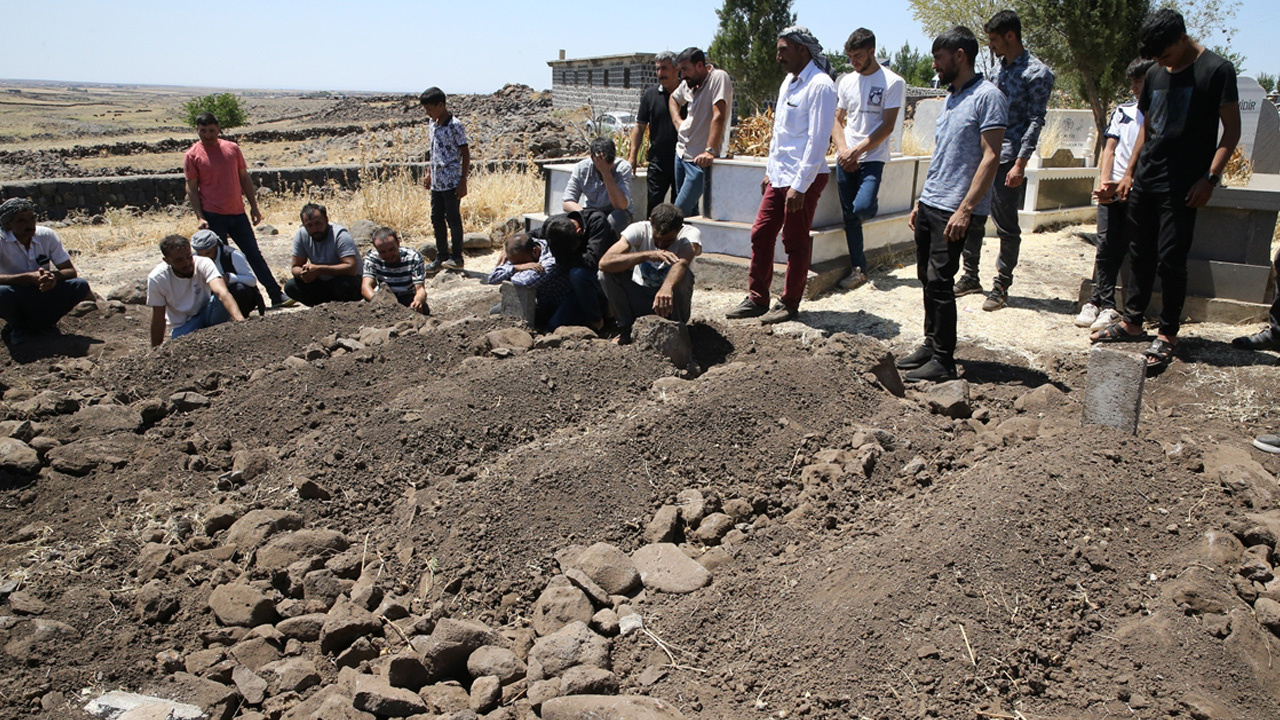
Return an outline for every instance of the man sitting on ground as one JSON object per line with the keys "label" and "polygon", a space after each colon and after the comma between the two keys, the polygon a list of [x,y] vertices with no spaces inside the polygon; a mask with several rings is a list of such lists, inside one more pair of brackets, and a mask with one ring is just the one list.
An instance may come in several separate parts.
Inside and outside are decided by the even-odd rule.
{"label": "man sitting on ground", "polygon": [[616,146],[612,139],[598,137],[590,144],[590,157],[578,162],[566,186],[562,199],[562,205],[565,212],[588,210],[598,211],[606,215],[610,225],[617,234],[630,222],[631,185],[633,176],[633,169],[627,161],[616,157]]}
{"label": "man sitting on ground", "polygon": [[306,305],[313,306],[332,301],[357,301],[362,300],[359,255],[355,241],[345,227],[330,223],[325,206],[309,203],[303,206],[300,214],[303,225],[297,232],[293,240],[292,277],[285,285],[285,294]]}
{"label": "man sitting on ground", "polygon": [[59,319],[79,303],[90,296],[89,284],[78,276],[68,254],[53,229],[35,224],[35,204],[23,198],[13,198],[0,205],[0,316],[8,322],[3,332],[5,341],[12,346],[24,343],[34,335],[55,329]]}
{"label": "man sitting on ground", "polygon": [[150,326],[150,345],[155,348],[163,343],[167,324],[171,331],[170,336],[175,338],[231,320],[241,321],[245,319],[212,260],[202,256],[193,256],[189,241],[181,235],[168,235],[160,243],[163,260],[148,274],[146,305],[153,308]]}
{"label": "man sitting on ground", "polygon": [[247,258],[242,252],[222,242],[219,236],[211,230],[205,229],[196,232],[191,238],[191,247],[195,254],[212,260],[226,283],[242,314],[247,316],[257,309],[260,316],[265,314],[265,302]]}
{"label": "man sitting on ground", "polygon": [[416,250],[402,247],[397,232],[389,227],[379,227],[372,235],[373,248],[365,256],[361,291],[364,299],[372,301],[379,284],[384,284],[400,304],[425,315],[430,313],[426,298],[425,279],[426,275],[424,259]]}
{"label": "man sitting on ground", "polygon": [[682,212],[673,204],[663,203],[652,209],[648,221],[634,223],[624,230],[621,237],[605,254],[599,264],[602,285],[620,332],[618,344],[630,344],[634,319],[652,313],[685,325],[690,318],[694,276],[690,265],[701,252],[700,233],[698,229],[684,224]]}
{"label": "man sitting on ground", "polygon": [[497,264],[486,280],[487,284],[496,285],[508,280],[517,286],[534,288],[536,293],[536,324],[543,326],[558,309],[570,290],[567,268],[559,264],[551,252],[547,241],[521,232],[508,238]]}
{"label": "man sitting on ground", "polygon": [[547,240],[549,250],[558,264],[563,266],[572,290],[547,322],[547,327],[553,330],[563,325],[585,326],[597,331],[603,329],[603,315],[602,311],[603,293],[597,275],[599,261],[606,250],[616,242],[617,235],[604,215],[596,211],[587,210],[582,212],[570,212],[549,218],[539,231]]}

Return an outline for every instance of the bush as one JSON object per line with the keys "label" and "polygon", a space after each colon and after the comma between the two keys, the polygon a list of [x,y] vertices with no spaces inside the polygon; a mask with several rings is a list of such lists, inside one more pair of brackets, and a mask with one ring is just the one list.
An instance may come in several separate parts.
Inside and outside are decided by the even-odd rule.
{"label": "bush", "polygon": [[219,119],[219,125],[223,130],[243,125],[246,119],[246,114],[239,100],[235,95],[228,93],[221,93],[191,99],[184,104],[183,109],[185,119],[188,124],[194,127],[196,117],[205,112],[213,113]]}

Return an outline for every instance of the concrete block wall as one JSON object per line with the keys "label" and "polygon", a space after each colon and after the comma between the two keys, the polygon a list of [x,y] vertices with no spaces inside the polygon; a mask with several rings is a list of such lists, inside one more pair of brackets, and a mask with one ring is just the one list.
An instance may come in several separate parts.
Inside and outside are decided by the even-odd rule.
{"label": "concrete block wall", "polygon": [[552,71],[552,103],[554,109],[573,109],[590,105],[597,114],[610,111],[634,113],[638,107],[641,94],[648,87],[657,83],[652,54],[638,53],[633,55],[554,61],[550,63]]}

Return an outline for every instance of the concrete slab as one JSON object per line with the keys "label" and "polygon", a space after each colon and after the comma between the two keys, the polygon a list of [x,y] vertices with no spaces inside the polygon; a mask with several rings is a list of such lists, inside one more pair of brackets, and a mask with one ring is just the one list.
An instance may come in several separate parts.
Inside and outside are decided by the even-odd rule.
{"label": "concrete slab", "polygon": [[[1188,296],[1184,306],[1183,320],[1191,322],[1214,322],[1226,324],[1246,324],[1266,322],[1271,303],[1254,303],[1218,298],[1211,298]],[[1153,292],[1152,299],[1145,316],[1149,321],[1158,319],[1162,301],[1159,291]],[[1078,304],[1083,305],[1092,295],[1093,284],[1091,279],[1082,280]],[[1117,286],[1117,298],[1123,298],[1123,288]]]}
{"label": "concrete slab", "polygon": [[1146,373],[1146,360],[1141,354],[1096,345],[1089,353],[1089,360],[1082,422],[1086,425],[1094,424],[1117,428],[1136,434],[1139,421]]}
{"label": "concrete slab", "polygon": [[[694,261],[694,270],[697,289],[710,290],[741,290],[745,295],[748,283],[749,259],[719,253],[705,253]],[[811,299],[833,288],[848,271],[847,261],[837,260],[812,265],[806,279],[805,299]],[[775,263],[773,267],[774,277],[772,287],[780,291],[785,279],[785,264]]]}

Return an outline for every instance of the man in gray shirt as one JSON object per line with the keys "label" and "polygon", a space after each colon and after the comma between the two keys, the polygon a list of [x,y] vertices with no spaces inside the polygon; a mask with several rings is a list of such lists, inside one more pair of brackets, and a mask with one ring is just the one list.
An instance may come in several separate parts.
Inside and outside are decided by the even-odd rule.
{"label": "man in gray shirt", "polygon": [[330,223],[325,206],[309,203],[303,206],[300,214],[303,225],[293,238],[292,278],[286,282],[284,290],[289,297],[309,306],[331,301],[358,301],[362,299],[361,286],[361,266],[357,246],[350,233],[342,226]]}
{"label": "man in gray shirt", "polygon": [[565,213],[592,209],[608,215],[610,225],[617,234],[630,224],[631,216],[630,209],[633,169],[627,161],[616,157],[617,153],[614,141],[604,137],[598,137],[590,144],[590,157],[577,163],[562,197],[562,208]]}

